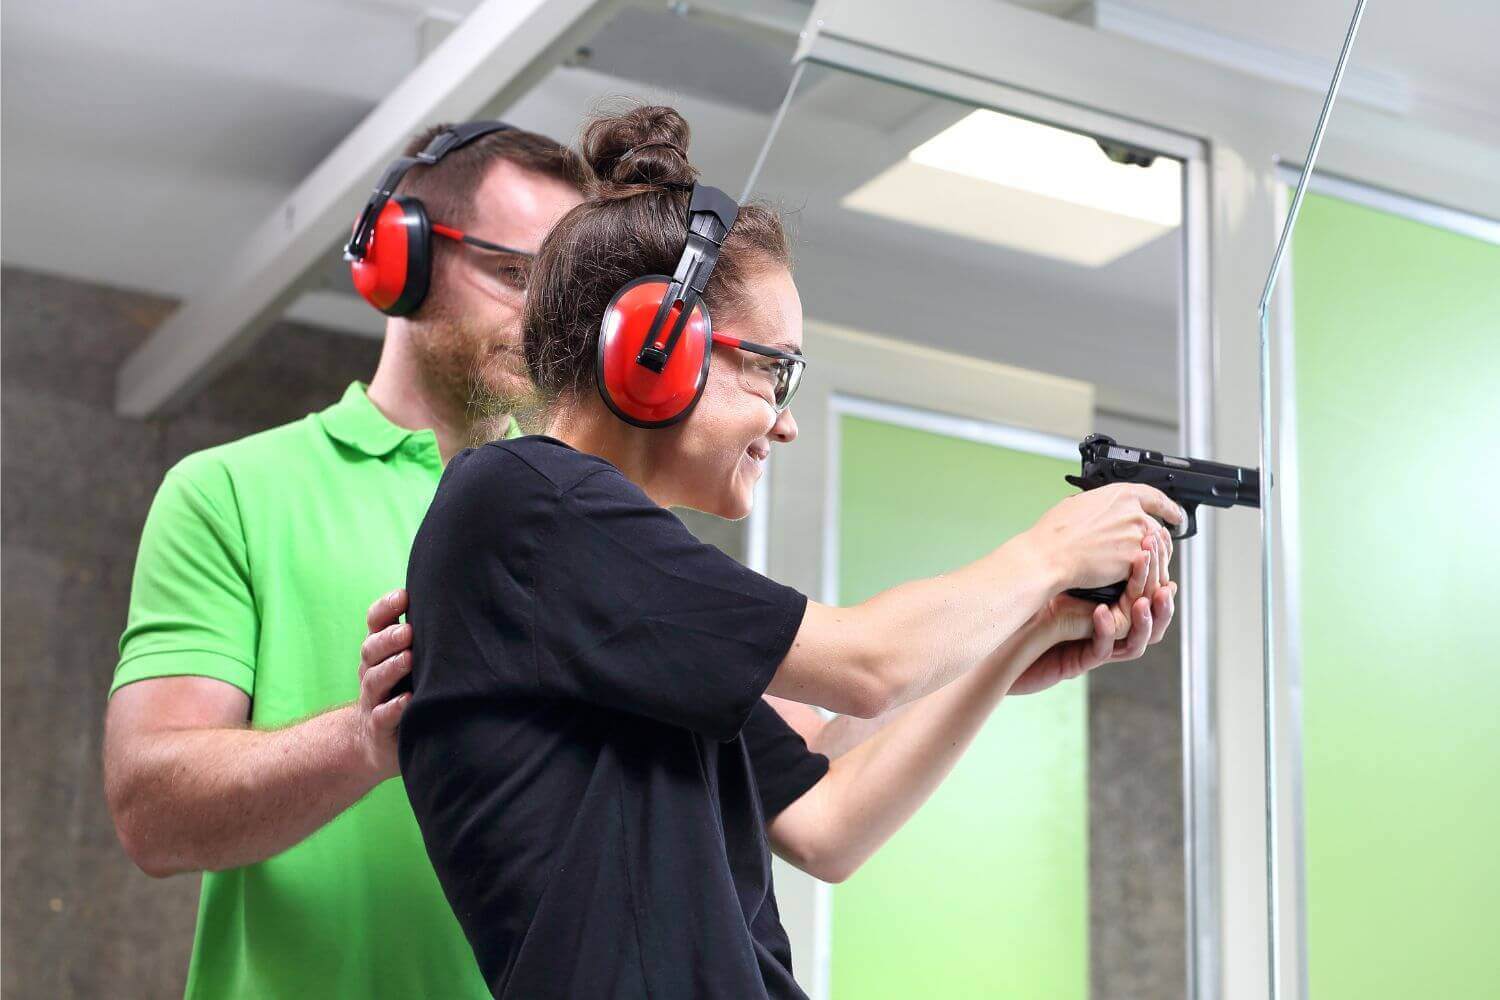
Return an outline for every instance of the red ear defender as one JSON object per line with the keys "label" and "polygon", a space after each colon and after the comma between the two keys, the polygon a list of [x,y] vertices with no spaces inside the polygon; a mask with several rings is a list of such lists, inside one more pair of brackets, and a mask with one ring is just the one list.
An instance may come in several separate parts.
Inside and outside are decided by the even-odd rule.
{"label": "red ear defender", "polygon": [[[363,207],[342,254],[349,263],[355,287],[364,299],[388,316],[405,316],[415,311],[424,299],[430,286],[432,224],[421,201],[412,197],[393,198],[393,193],[408,170],[417,165],[432,166],[450,152],[489,134],[507,130],[511,127],[498,121],[477,121],[456,125],[439,132],[416,156],[403,156],[389,164]],[[444,233],[467,242],[494,249],[505,249],[446,229]]]}
{"label": "red ear defender", "polygon": [[687,239],[674,276],[648,275],[630,281],[613,296],[602,317],[596,359],[596,385],[605,404],[621,419],[639,428],[667,427],[686,418],[704,392],[711,360],[711,318],[700,298],[709,281],[724,240],[738,215],[738,204],[717,188],[694,184],[690,201]]}
{"label": "red ear defender", "polygon": [[[711,356],[711,321],[701,301],[694,307],[677,343],[660,372],[636,362],[652,334],[656,315],[671,292],[672,282],[667,276],[655,275],[636,278],[617,292],[604,313],[598,345],[597,369],[602,398],[616,415],[637,427],[664,427],[683,419],[695,406],[706,384]],[[669,330],[681,313],[681,305],[670,306],[663,326]],[[660,331],[651,345],[659,352],[665,349],[665,333]]]}
{"label": "red ear defender", "polygon": [[396,198],[385,203],[377,216],[363,256],[351,261],[351,273],[356,290],[367,302],[387,315],[405,316],[416,310],[427,294],[431,270],[431,226],[422,203],[415,198]]}

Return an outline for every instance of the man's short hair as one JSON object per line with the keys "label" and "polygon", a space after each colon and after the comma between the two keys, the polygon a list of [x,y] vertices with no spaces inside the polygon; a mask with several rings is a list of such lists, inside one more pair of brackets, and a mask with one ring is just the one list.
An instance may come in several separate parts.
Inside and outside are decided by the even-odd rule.
{"label": "man's short hair", "polygon": [[[589,172],[581,159],[572,149],[544,136],[524,130],[512,128],[487,134],[449,153],[433,166],[416,165],[406,174],[397,189],[398,195],[419,197],[433,220],[462,229],[472,224],[474,200],[480,184],[496,162],[503,160],[523,169],[582,190]],[[413,137],[402,152],[413,157],[428,146],[435,136],[452,127],[450,122],[431,126]]]}

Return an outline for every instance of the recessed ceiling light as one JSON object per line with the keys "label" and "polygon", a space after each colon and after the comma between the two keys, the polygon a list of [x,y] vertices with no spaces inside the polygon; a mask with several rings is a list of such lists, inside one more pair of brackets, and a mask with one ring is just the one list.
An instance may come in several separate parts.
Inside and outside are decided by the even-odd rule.
{"label": "recessed ceiling light", "polygon": [[987,110],[976,110],[912,150],[905,158],[843,198],[844,207],[978,240],[1089,266],[1103,266],[1181,224],[1181,164],[1161,155],[1148,168],[1111,161],[1091,137]]}

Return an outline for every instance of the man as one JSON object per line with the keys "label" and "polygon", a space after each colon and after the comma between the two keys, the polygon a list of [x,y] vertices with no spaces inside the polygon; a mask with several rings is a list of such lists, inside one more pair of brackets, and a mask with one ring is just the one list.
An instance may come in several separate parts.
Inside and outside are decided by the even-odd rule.
{"label": "man", "polygon": [[[205,871],[187,993],[188,997],[481,997],[489,994],[430,866],[397,774],[395,731],[407,697],[388,698],[411,664],[408,654],[353,667],[368,604],[404,574],[411,541],[450,455],[496,432],[519,434],[509,414],[528,389],[518,351],[525,257],[501,248],[535,251],[554,221],[580,200],[582,169],[573,154],[552,140],[516,129],[489,133],[405,174],[397,193],[420,199],[433,223],[470,233],[486,244],[435,239],[430,291],[413,314],[388,320],[381,360],[368,388],[355,382],[337,404],[292,424],[190,456],[170,470],[156,497],[141,540],[129,615],[106,718],[105,787],[119,837],[132,860],[151,876]],[[370,609],[369,628],[387,638],[402,638],[401,605],[390,594]],[[444,131],[440,126],[417,137],[405,152],[415,156]]]}

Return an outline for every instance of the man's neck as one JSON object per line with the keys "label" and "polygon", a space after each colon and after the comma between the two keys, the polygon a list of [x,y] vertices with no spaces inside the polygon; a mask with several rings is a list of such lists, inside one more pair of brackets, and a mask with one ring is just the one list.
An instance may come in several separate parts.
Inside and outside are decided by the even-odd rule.
{"label": "man's neck", "polygon": [[463,407],[452,405],[429,385],[403,331],[391,325],[388,329],[377,370],[369,383],[367,394],[370,401],[389,420],[398,426],[413,430],[430,429],[436,437],[441,459],[444,464],[459,451],[473,443],[475,430]]}

